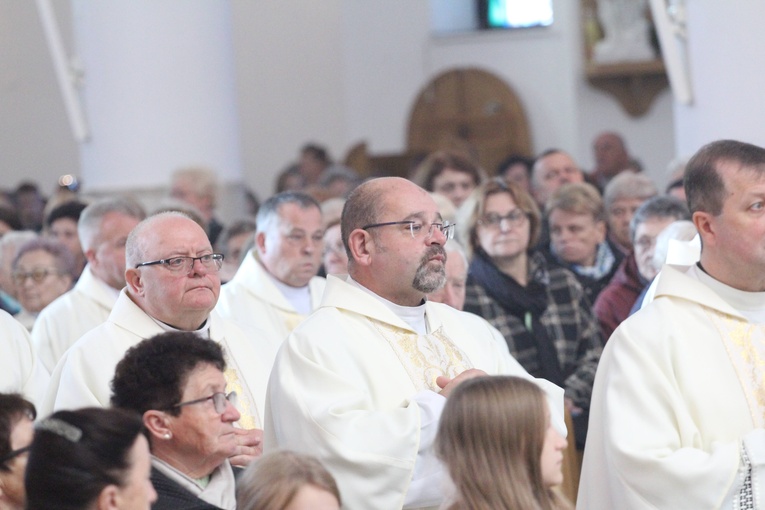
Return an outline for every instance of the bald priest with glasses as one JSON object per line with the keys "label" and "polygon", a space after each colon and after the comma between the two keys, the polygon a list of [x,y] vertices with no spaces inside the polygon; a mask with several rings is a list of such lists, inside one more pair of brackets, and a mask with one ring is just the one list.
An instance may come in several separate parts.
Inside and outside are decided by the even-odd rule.
{"label": "bald priest with glasses", "polygon": [[78,408],[88,406],[108,406],[111,392],[110,385],[116,366],[127,350],[142,340],[164,332],[187,331],[216,342],[223,347],[227,357],[225,375],[227,386],[238,394],[240,454],[246,458],[259,454],[268,367],[262,366],[257,346],[262,342],[269,343],[266,333],[253,328],[246,332],[213,312],[218,299],[221,284],[218,272],[222,264],[223,255],[214,253],[207,236],[200,226],[182,213],[166,212],[154,215],[140,222],[128,237],[126,247],[126,286],[121,292],[107,321],[84,335],[67,351],[54,370],[43,407],[43,415],[53,410]]}
{"label": "bald priest with glasses", "polygon": [[[452,390],[466,379],[487,374],[511,374],[531,378],[510,355],[502,335],[479,317],[425,299],[445,283],[446,244],[453,235],[453,226],[443,221],[435,203],[423,189],[402,178],[383,178],[367,181],[351,193],[344,208],[341,223],[343,241],[349,256],[348,277],[341,279],[329,275],[321,306],[292,332],[277,354],[268,389],[264,449],[280,448],[301,451],[317,456],[336,478],[345,508],[362,509],[438,508],[442,504],[447,475],[433,455],[433,441],[443,406]],[[562,424],[563,391],[541,379],[538,384],[547,390],[554,408],[553,421]]]}

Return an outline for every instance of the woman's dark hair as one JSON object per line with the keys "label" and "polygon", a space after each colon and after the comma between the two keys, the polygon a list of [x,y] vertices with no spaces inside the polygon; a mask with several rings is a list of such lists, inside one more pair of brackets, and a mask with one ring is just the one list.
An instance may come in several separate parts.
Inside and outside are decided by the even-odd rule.
{"label": "woman's dark hair", "polygon": [[171,409],[174,405],[180,402],[191,372],[201,364],[209,364],[224,372],[226,365],[221,346],[212,340],[202,338],[191,332],[166,332],[142,341],[128,350],[122,360],[117,364],[114,377],[111,383],[112,392],[111,401],[112,406],[130,410],[141,415],[149,410],[166,410],[167,414],[176,415],[180,414],[180,408]]}
{"label": "woman's dark hair", "polygon": [[[4,394],[0,393],[0,459],[3,459],[10,454],[12,450],[11,441],[11,434],[15,426],[22,418],[27,417],[31,420],[35,420],[36,412],[34,405],[18,394],[13,393],[9,394]],[[0,471],[8,471],[10,468],[4,461],[0,465]]]}
{"label": "woman's dark hair", "polygon": [[103,489],[109,485],[123,486],[131,469],[130,452],[137,439],[143,432],[143,424],[139,415],[118,409],[86,408],[74,411],[59,411],[35,425],[35,435],[30,452],[25,477],[28,510],[83,510],[91,507]]}

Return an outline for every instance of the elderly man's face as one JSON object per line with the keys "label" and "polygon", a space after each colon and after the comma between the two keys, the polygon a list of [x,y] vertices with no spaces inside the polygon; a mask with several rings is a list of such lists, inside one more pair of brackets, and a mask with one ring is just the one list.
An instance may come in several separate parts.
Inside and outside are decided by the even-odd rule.
{"label": "elderly man's face", "polygon": [[538,203],[544,205],[552,194],[564,184],[584,181],[583,173],[571,157],[564,153],[554,153],[540,159],[535,163],[533,171],[533,180],[532,185],[533,193]]}
{"label": "elderly man's face", "polygon": [[632,242],[630,230],[630,223],[636,211],[646,200],[642,198],[622,198],[613,201],[607,210],[607,221],[610,234],[615,242],[628,250],[632,248]]}
{"label": "elderly man's face", "polygon": [[670,217],[649,217],[643,222],[638,224],[635,229],[634,248],[634,252],[639,273],[646,279],[650,280],[654,278],[658,272],[653,263],[653,257],[656,245],[656,239],[661,231],[676,220],[676,218]]}
{"label": "elderly man's face", "polygon": [[466,284],[468,267],[464,258],[457,252],[450,252],[445,263],[446,277],[446,282],[443,287],[428,295],[428,300],[446,304],[458,310],[462,310],[464,306],[466,291]]}
{"label": "elderly man's face", "polygon": [[256,239],[259,258],[266,270],[281,282],[293,287],[302,287],[308,284],[311,278],[317,274],[321,262],[324,231],[322,221],[321,211],[315,207],[302,208],[298,204],[286,203],[279,207],[277,221],[272,222],[265,232],[258,232]]}
{"label": "elderly man's face", "polygon": [[594,143],[593,147],[595,156],[597,169],[603,172],[608,176],[613,176],[628,168],[629,164],[629,156],[620,138],[613,134],[605,134],[598,137]]}
{"label": "elderly man's face", "polygon": [[139,219],[117,212],[110,212],[103,217],[95,245],[88,253],[88,258],[92,272],[114,289],[122,289],[125,285],[125,244],[130,231],[139,223]]}
{"label": "elderly man's face", "polygon": [[[128,269],[128,281],[131,293],[137,294],[145,311],[153,317],[181,329],[194,329],[202,323],[194,324],[200,317],[204,320],[217,302],[220,289],[220,278],[216,268],[207,268],[199,261],[195,261],[191,270],[176,272],[161,264]],[[142,234],[144,250],[144,262],[177,257],[197,257],[213,253],[208,237],[202,228],[192,220],[177,216],[169,216],[155,220]],[[132,278],[131,273],[138,277]]]}

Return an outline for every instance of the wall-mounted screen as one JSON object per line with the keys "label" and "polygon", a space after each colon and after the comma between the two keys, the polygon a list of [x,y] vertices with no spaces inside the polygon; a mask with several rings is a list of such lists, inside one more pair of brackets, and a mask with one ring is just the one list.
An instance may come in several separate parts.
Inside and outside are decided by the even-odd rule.
{"label": "wall-mounted screen", "polygon": [[552,0],[478,0],[479,22],[482,29],[506,29],[540,27],[552,25],[553,19],[553,13]]}

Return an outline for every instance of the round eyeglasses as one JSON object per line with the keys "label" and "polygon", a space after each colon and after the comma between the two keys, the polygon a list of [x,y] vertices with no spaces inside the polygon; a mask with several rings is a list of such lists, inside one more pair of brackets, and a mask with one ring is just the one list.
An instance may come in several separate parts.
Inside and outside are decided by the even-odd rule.
{"label": "round eyeglasses", "polygon": [[219,253],[213,253],[195,257],[185,256],[181,256],[147,262],[143,262],[136,265],[135,268],[146,266],[161,265],[173,272],[180,273],[190,273],[194,265],[194,262],[198,260],[206,270],[217,272],[221,268],[224,259],[224,255]]}
{"label": "round eyeglasses", "polygon": [[419,221],[407,220],[405,221],[400,221],[372,224],[361,227],[363,231],[372,228],[399,225],[405,225],[413,238],[418,239],[424,238],[426,240],[432,237],[434,231],[437,229],[445,236],[446,240],[454,238],[454,231],[456,224],[447,222],[440,223],[436,222],[428,225]]}

